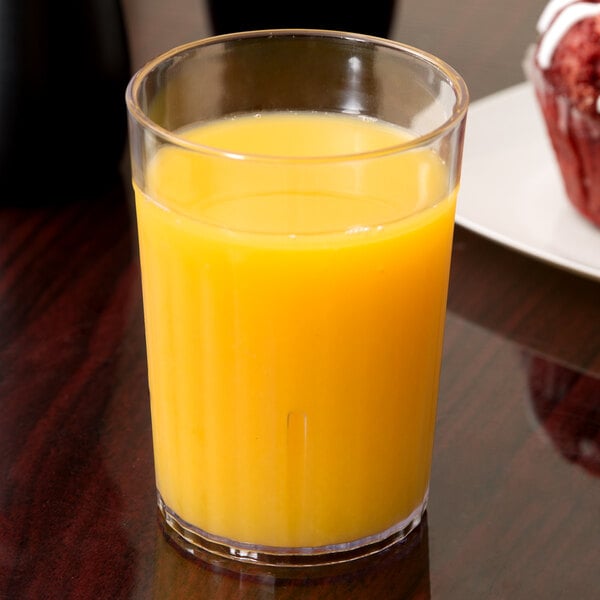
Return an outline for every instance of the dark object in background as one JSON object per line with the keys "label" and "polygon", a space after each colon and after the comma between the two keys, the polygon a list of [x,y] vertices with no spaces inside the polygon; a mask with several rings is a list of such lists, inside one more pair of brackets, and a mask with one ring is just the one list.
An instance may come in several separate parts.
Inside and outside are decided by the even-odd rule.
{"label": "dark object in background", "polygon": [[252,0],[231,3],[226,0],[206,0],[214,33],[218,34],[257,29],[288,28],[307,28],[328,29],[373,35],[381,37],[389,37],[394,11],[400,3],[393,0],[375,0],[367,5],[355,4],[347,0],[303,0],[295,6],[283,1],[274,4]]}
{"label": "dark object in background", "polygon": [[[124,95],[130,72],[130,61],[123,17],[119,0],[0,0],[0,182],[2,186],[0,205],[13,206],[47,205],[95,196],[117,180],[126,140],[127,125]],[[13,190],[9,196],[7,189],[10,185]]]}

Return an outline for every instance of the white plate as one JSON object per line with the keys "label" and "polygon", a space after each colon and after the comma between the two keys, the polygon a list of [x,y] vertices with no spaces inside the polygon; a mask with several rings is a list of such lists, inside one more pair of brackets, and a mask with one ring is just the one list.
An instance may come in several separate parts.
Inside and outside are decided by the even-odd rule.
{"label": "white plate", "polygon": [[504,245],[574,272],[600,280],[600,229],[585,220],[568,202],[560,175],[531,84],[524,82],[472,103],[467,119],[461,186],[458,199],[456,223]]}

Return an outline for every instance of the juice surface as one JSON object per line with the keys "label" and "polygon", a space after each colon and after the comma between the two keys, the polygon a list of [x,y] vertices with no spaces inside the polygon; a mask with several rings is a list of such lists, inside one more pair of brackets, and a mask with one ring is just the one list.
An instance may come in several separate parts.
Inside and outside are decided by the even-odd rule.
{"label": "juice surface", "polygon": [[[456,191],[448,189],[448,172],[438,157],[428,150],[372,155],[359,161],[315,159],[300,161],[244,160],[164,146],[150,161],[144,191],[135,185],[140,246],[157,487],[167,505],[183,519],[211,535],[266,546],[322,546],[358,540],[392,528],[419,507],[428,492]],[[231,149],[233,153],[278,154],[311,157],[372,150],[406,141],[406,133],[389,125],[344,115],[280,113],[244,117],[206,124],[184,133],[189,140]]]}

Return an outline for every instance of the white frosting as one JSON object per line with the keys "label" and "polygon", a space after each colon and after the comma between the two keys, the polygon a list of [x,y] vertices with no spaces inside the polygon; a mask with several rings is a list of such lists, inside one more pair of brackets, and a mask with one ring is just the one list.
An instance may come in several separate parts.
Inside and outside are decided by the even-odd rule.
{"label": "white frosting", "polygon": [[546,31],[555,17],[563,8],[577,0],[550,0],[542,12],[537,23],[537,31],[541,34]]}
{"label": "white frosting", "polygon": [[574,24],[583,19],[595,16],[600,15],[600,4],[587,2],[575,2],[577,3],[567,5],[552,22],[541,39],[537,54],[537,59],[538,63],[542,69],[546,69],[550,67],[553,55],[559,42]]}

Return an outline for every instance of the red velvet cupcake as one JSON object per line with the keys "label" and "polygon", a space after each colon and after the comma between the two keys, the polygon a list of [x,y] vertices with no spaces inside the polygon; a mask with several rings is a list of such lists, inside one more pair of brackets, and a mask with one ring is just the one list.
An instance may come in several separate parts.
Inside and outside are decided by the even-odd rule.
{"label": "red velvet cupcake", "polygon": [[530,48],[525,64],[525,70],[534,87],[539,104],[546,123],[546,127],[562,176],[567,197],[578,212],[595,225],[600,228],[600,2],[587,2],[563,0],[551,0],[541,15],[538,24],[538,41]]}

